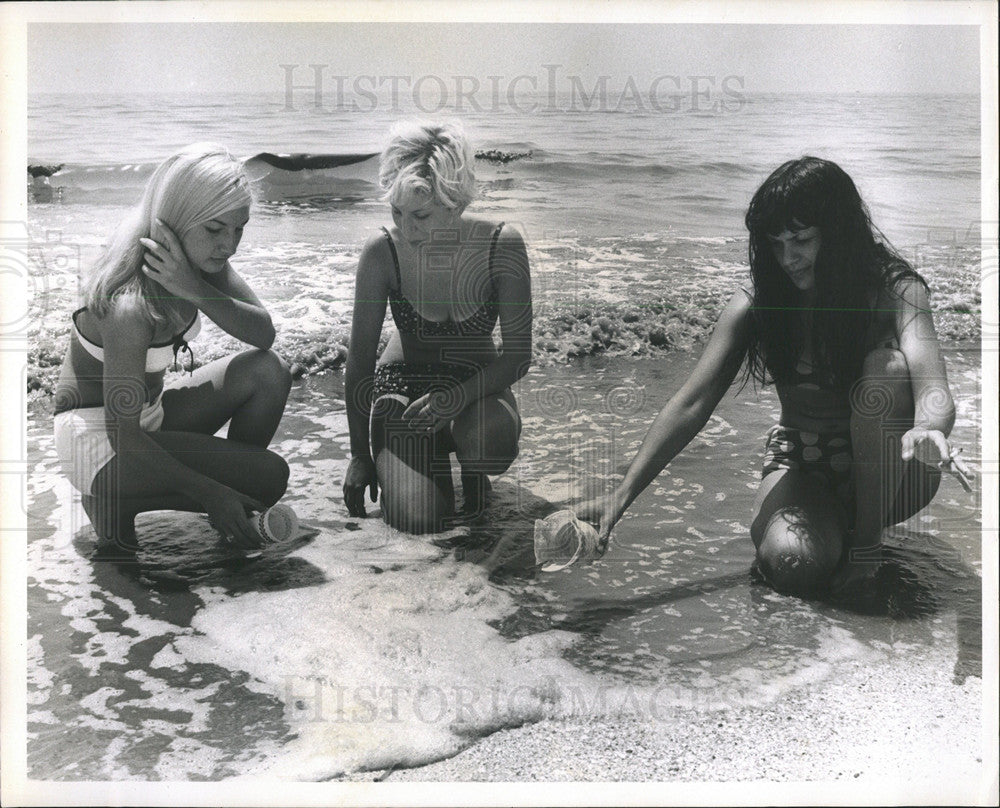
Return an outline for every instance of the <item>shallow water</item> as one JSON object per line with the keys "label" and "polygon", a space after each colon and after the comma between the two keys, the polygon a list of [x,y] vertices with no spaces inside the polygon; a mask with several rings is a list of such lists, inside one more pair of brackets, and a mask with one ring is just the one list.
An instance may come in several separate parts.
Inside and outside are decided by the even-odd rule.
{"label": "shallow water", "polygon": [[[750,578],[752,547],[745,527],[759,468],[763,435],[776,414],[772,395],[727,397],[705,430],[633,506],[603,561],[546,575],[533,568],[532,522],[576,495],[583,484],[627,463],[656,409],[691,366],[691,356],[672,361],[590,362],[530,373],[518,390],[525,424],[521,455],[509,473],[497,479],[487,527],[424,538],[401,535],[375,519],[349,519],[337,499],[348,445],[340,375],[317,376],[296,386],[274,448],[288,458],[294,473],[286,500],[319,534],[249,565],[226,557],[201,516],[152,513],[141,518],[141,573],[85,561],[93,537],[69,488],[56,471],[47,416],[39,415],[29,433],[35,472],[29,482],[29,774],[42,779],[214,779],[267,772],[316,780],[355,770],[416,765],[453,754],[498,728],[548,718],[634,714],[655,718],[675,707],[710,713],[745,704],[768,704],[800,688],[822,688],[844,666],[953,649],[956,681],[980,673],[979,506],[949,480],[925,513],[894,531],[891,545],[906,582],[886,585],[881,616],[779,596]],[[977,445],[976,358],[956,355],[948,359],[960,413],[954,436],[967,446]]]}
{"label": "shallow water", "polygon": [[[497,729],[539,719],[634,714],[648,720],[679,706],[706,715],[741,704],[768,704],[801,688],[821,689],[851,665],[952,655],[957,681],[980,667],[980,503],[947,479],[932,506],[893,534],[894,559],[870,615],[779,596],[751,580],[748,522],[766,432],[777,415],[773,394],[727,396],[705,430],[633,506],[603,561],[546,575],[535,571],[530,547],[533,521],[577,496],[583,483],[622,471],[668,392],[676,388],[694,361],[688,349],[709,332],[720,307],[746,277],[743,210],[751,192],[780,161],[809,151],[840,161],[856,177],[878,223],[932,283],[937,330],[948,343],[949,375],[960,412],[954,438],[968,447],[979,446],[979,234],[979,106],[976,97],[753,97],[737,114],[722,116],[627,114],[470,114],[462,116],[478,147],[534,153],[505,166],[476,163],[481,190],[474,212],[519,226],[529,247],[535,306],[535,369],[518,388],[524,426],[521,457],[496,485],[488,525],[431,539],[402,536],[375,519],[348,519],[338,499],[348,448],[341,375],[310,375],[296,384],[275,445],[294,470],[287,500],[318,534],[250,565],[228,558],[198,515],[150,514],[141,518],[142,568],[130,571],[86,561],[94,537],[71,489],[57,471],[44,395],[34,402],[30,426],[28,631],[29,775],[41,779],[219,779],[266,772],[318,780],[354,770],[412,765],[447,756]],[[29,383],[45,393],[61,358],[81,274],[142,187],[150,165],[194,136],[221,138],[239,154],[272,151],[360,152],[376,149],[392,115],[283,110],[281,97],[35,97],[28,99],[31,161],[67,163],[48,199],[30,197],[24,240],[27,248]],[[269,307],[279,332],[277,350],[309,372],[343,359],[357,257],[363,240],[390,219],[372,184],[335,181],[317,172],[286,188],[262,187],[235,264]],[[235,349],[237,345],[209,324],[194,348],[199,363]],[[552,364],[593,352],[616,358]]]}

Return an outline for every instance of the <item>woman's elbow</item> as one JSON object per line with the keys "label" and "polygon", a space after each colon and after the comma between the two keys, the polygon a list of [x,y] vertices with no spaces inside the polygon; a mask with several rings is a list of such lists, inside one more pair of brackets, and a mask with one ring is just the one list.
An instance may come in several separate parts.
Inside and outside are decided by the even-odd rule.
{"label": "woman's elbow", "polygon": [[683,421],[688,424],[696,432],[700,431],[711,417],[715,409],[716,404],[709,395],[679,396],[677,403],[677,407]]}
{"label": "woman's elbow", "polygon": [[262,350],[269,350],[273,345],[276,338],[276,330],[269,315],[265,323],[261,330],[258,341],[254,345]]}

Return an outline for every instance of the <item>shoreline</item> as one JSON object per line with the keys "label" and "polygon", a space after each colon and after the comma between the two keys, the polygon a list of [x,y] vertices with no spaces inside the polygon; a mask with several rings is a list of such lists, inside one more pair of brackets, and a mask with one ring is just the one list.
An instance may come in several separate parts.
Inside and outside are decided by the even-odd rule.
{"label": "shoreline", "polygon": [[[675,573],[678,577],[646,582],[644,591],[656,593],[662,619],[645,637],[652,643],[674,642],[671,632],[689,617],[695,621],[699,615],[709,621],[709,633],[720,626],[723,613],[741,617],[745,639],[715,643],[695,637],[675,639],[696,657],[699,646],[708,652],[730,649],[737,653],[736,663],[755,673],[748,687],[758,689],[763,705],[742,698],[744,678],[718,679],[703,691],[697,661],[679,666],[677,686],[692,699],[675,708],[662,701],[659,716],[634,716],[626,709],[610,713],[589,708],[554,715],[541,712],[542,722],[502,730],[474,739],[451,727],[450,720],[430,727],[413,724],[417,729],[441,730],[454,737],[452,750],[472,743],[456,756],[414,769],[372,770],[336,778],[331,782],[370,782],[382,776],[389,782],[441,781],[466,782],[625,781],[660,783],[707,782],[723,780],[762,781],[839,780],[849,784],[859,780],[872,784],[903,771],[914,778],[937,766],[938,746],[950,751],[947,766],[967,781],[980,776],[978,770],[982,694],[982,679],[969,677],[962,686],[951,683],[956,653],[961,650],[961,635],[954,610],[946,609],[924,618],[899,622],[825,610],[820,618],[795,621],[805,608],[792,598],[786,602],[771,596],[762,615],[756,608],[762,604],[757,598],[740,595],[734,600],[722,589],[711,603],[725,611],[717,613],[696,608],[695,601],[677,597],[689,575],[682,566]],[[309,597],[318,614],[331,605],[330,595],[316,588],[341,577],[341,597],[352,587],[361,599],[355,602],[362,614],[380,613],[386,631],[399,632],[405,628],[406,620],[415,620],[412,630],[422,646],[432,647],[436,628],[443,619],[457,619],[463,610],[467,582],[457,587],[451,577],[452,572],[463,581],[472,574],[471,567],[432,564],[422,567],[411,554],[418,551],[400,543],[393,552],[402,552],[409,563],[397,566],[387,554],[375,571],[369,564],[390,550],[375,550],[373,556],[352,556],[352,541],[361,549],[383,547],[377,523],[350,526],[337,514],[325,526],[325,539],[297,550],[284,564],[260,572],[259,580],[250,572],[231,594],[251,599],[248,614],[253,611],[264,622],[250,622],[232,637],[268,632],[278,624],[265,618],[276,601],[285,602],[277,590],[289,587],[287,607]],[[302,513],[318,515],[326,479],[345,463],[341,441],[345,429],[341,413],[331,413],[319,402],[338,398],[343,382],[338,373],[297,383],[296,406],[284,428],[283,441],[294,441],[299,462],[296,468]],[[225,647],[212,644],[228,637],[229,620],[238,616],[225,596],[215,603],[196,608],[201,620],[196,628],[203,658],[178,646],[178,654],[163,656],[151,669],[142,663],[143,677],[151,680],[150,692],[158,692],[162,664],[172,660],[189,667],[208,662],[223,665],[226,678],[251,676],[251,681],[269,681],[268,673],[275,663],[308,676],[320,673],[336,676],[337,667],[330,671],[322,663],[315,671],[308,660],[299,658],[299,646],[316,644],[314,651],[321,659],[334,646],[311,636],[305,641],[281,646],[284,650],[267,664],[248,658],[238,662]],[[694,359],[689,352],[681,355],[685,361],[666,363],[635,359],[620,368],[621,360],[607,357],[582,362],[593,370],[585,389],[621,391],[625,385],[641,391],[632,418],[644,421],[660,399],[660,391],[673,386]],[[523,391],[522,404],[530,425],[557,445],[565,434],[567,413],[586,400],[564,384],[569,377],[576,386],[585,384],[574,367],[557,366],[538,370],[532,384]],[[740,425],[740,437],[720,445],[711,432],[703,437],[703,451],[721,458],[732,450],[747,445],[744,427],[755,433],[770,420],[768,404],[736,403],[727,398],[720,410],[719,428],[724,434]],[[789,652],[781,643],[798,642],[801,630],[813,637],[813,629],[828,626],[846,643],[844,653],[829,657],[808,643],[801,647],[808,659],[797,653],[792,664],[776,670],[778,681],[767,677],[768,663]],[[735,566],[742,568],[743,549],[742,536],[733,534],[731,548],[720,533],[716,546],[722,550],[718,559],[689,562],[702,574],[723,575]],[[444,576],[436,597],[424,604],[421,598],[386,605],[384,592],[409,589],[403,583],[418,578],[425,582],[428,575]],[[535,494],[562,490],[557,464],[546,472],[538,468],[516,484]],[[183,524],[160,523],[160,554],[169,563],[172,542],[182,546]],[[541,582],[542,588],[552,587],[551,596],[568,598],[567,605],[599,593],[588,590],[562,590],[554,577]],[[524,447],[527,469],[539,461],[545,468],[557,461],[549,456],[552,447],[528,445]],[[682,480],[705,459],[692,455],[690,464],[678,463],[668,484],[687,490]],[[623,607],[623,616],[645,610],[641,597],[610,598],[607,604]],[[656,527],[662,515],[654,509],[636,522],[635,532],[654,530],[672,531],[670,527]],[[50,651],[46,645],[41,671],[52,670],[64,657],[58,639]],[[769,637],[779,647],[763,656],[757,651],[739,663],[739,655],[748,642],[757,649]],[[441,671],[427,681],[458,681],[468,685],[467,671],[460,668],[457,672]],[[746,503],[739,499],[739,484],[727,493],[725,508],[743,514]],[[63,697],[54,693],[52,710],[68,710],[70,724],[82,720],[77,707],[62,704]],[[61,579],[39,568],[36,597],[47,597],[50,579]],[[160,598],[154,590],[138,592],[128,588],[119,593],[111,592],[112,599],[130,593],[125,597]],[[376,662],[383,666],[398,649],[396,641],[388,641]],[[75,569],[86,563],[72,551],[55,557]],[[605,577],[624,576],[628,563],[608,564]],[[498,648],[509,650],[508,642],[523,637],[518,632],[497,636]],[[956,380],[981,373],[977,355]],[[218,760],[218,765],[230,768],[240,757],[231,749]],[[458,611],[443,606],[441,598],[457,596],[463,605]],[[43,410],[35,404],[35,430],[45,431]],[[698,499],[703,506],[717,501],[708,477],[705,481],[709,499]],[[336,610],[326,613],[325,624],[331,627],[343,618]],[[553,409],[552,390],[566,395],[565,405]],[[43,614],[36,614],[42,634],[47,637],[49,624]],[[491,598],[506,596],[488,586],[477,591]],[[340,640],[350,637],[353,630],[350,621],[341,626]],[[548,629],[567,628],[553,613]],[[613,647],[601,651],[617,670]],[[428,650],[426,657],[414,657],[414,665],[438,657]],[[965,546],[958,550],[969,562],[977,560]],[[781,624],[789,621],[800,629],[782,632]],[[430,623],[421,622],[434,616],[425,610],[445,610]],[[872,725],[878,727],[880,742],[872,744]],[[79,682],[82,694],[99,683]],[[169,615],[159,613],[162,606],[153,608],[151,616],[161,619]],[[619,418],[610,412],[602,414],[601,423]],[[269,643],[264,659],[280,650]],[[121,764],[131,768],[131,758],[123,752]],[[859,639],[864,645],[862,656],[854,657]],[[443,647],[451,647],[451,638],[438,637]],[[436,555],[438,551],[420,546],[418,552]],[[731,698],[717,688],[723,683],[733,694]],[[49,455],[42,464],[55,474]],[[481,615],[487,626],[497,616]],[[712,706],[706,709],[700,698],[703,693]],[[533,657],[530,670],[538,674],[537,661]],[[152,634],[168,639],[159,626]],[[98,631],[114,637],[116,632],[105,628]],[[277,689],[269,697],[284,701]],[[356,570],[358,574],[345,578],[345,570]],[[285,584],[276,587],[284,575],[291,576]],[[628,555],[619,547],[619,563]],[[223,572],[215,585],[229,580]],[[189,685],[183,684],[177,692],[188,692]],[[192,547],[183,552],[194,555],[199,552]],[[747,764],[747,759],[760,761],[759,766]],[[210,611],[215,622],[204,623]],[[63,617],[50,616],[63,626]],[[354,668],[347,667],[344,682]],[[379,594],[376,587],[391,587]],[[492,639],[494,626],[488,631],[482,628]],[[77,579],[66,570],[67,580]],[[514,688],[521,680],[506,683]],[[293,761],[298,753],[290,749]],[[474,574],[477,585],[484,583]],[[580,754],[581,744],[588,752]],[[56,537],[57,544],[66,539]]]}
{"label": "shoreline", "polygon": [[985,799],[990,785],[981,726],[982,678],[969,676],[962,685],[952,681],[946,650],[939,645],[915,664],[900,665],[899,654],[887,654],[873,666],[868,659],[836,668],[839,679],[797,689],[771,705],[731,707],[710,713],[677,709],[660,721],[638,718],[546,720],[496,732],[450,758],[417,768],[361,773],[345,777],[340,781],[561,782],[615,781],[672,784],[723,782],[758,782],[785,783],[831,781],[862,787],[873,805],[877,800],[872,788],[885,788],[890,799],[975,801]]}

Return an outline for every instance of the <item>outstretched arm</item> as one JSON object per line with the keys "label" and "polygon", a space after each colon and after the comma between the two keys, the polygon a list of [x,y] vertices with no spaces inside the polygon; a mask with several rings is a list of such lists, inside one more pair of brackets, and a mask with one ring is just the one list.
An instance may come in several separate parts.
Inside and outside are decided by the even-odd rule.
{"label": "outstretched arm", "polygon": [[703,427],[736,376],[745,352],[750,301],[744,291],[738,291],[731,299],[721,314],[711,338],[691,375],[658,414],[647,433],[622,482],[608,497],[587,503],[578,510],[579,517],[599,523],[600,547],[605,550],[611,530],[629,506],[674,457],[684,449]]}

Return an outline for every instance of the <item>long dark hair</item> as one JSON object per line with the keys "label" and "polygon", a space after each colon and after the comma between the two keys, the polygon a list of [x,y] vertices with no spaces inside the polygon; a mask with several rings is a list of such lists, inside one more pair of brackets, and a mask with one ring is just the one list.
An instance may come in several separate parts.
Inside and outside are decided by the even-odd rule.
{"label": "long dark hair", "polygon": [[816,294],[812,309],[812,334],[813,362],[835,386],[846,389],[861,376],[864,357],[870,349],[870,330],[874,322],[876,303],[882,291],[892,290],[904,278],[914,278],[926,287],[926,283],[871,222],[869,212],[849,175],[833,162],[809,156],[786,162],[771,174],[752,197],[745,219],[749,235],[749,261],[754,290],[744,384],[752,378],[760,384],[791,381],[805,342],[801,325],[802,295],[776,261],[768,236],[813,226],[820,228],[821,244],[814,268]]}

